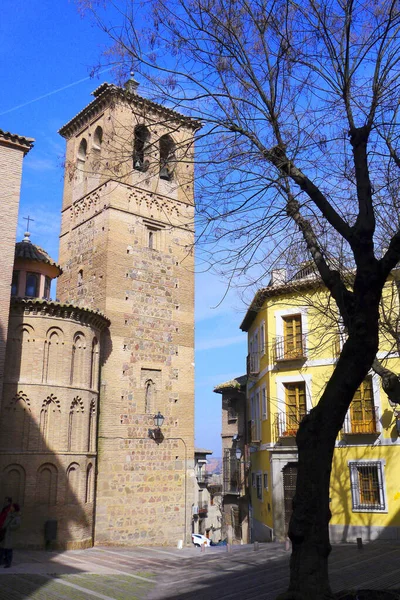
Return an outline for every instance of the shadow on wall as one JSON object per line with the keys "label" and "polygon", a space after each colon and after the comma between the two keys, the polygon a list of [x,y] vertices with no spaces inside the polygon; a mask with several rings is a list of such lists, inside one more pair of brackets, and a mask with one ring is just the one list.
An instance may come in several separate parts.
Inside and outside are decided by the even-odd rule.
{"label": "shadow on wall", "polygon": [[[374,455],[372,460],[370,447],[360,446],[356,449],[352,447],[352,455],[350,459],[346,446],[337,448],[334,458],[331,480],[331,490],[334,503],[331,507],[332,514],[330,534],[331,541],[344,543],[353,542],[359,537],[365,542],[370,542],[376,540],[398,540],[400,532],[400,490],[398,482],[398,462],[387,451],[389,447],[376,445],[374,449]],[[339,526],[334,523],[345,523]],[[394,515],[389,518],[388,514]]]}
{"label": "shadow on wall", "polygon": [[99,368],[99,334],[92,325],[61,314],[48,315],[25,313],[23,302],[16,301],[11,306],[0,422],[0,503],[6,495],[21,505],[22,519],[21,528],[15,535],[15,547],[67,549],[92,547],[95,488],[96,448]]}

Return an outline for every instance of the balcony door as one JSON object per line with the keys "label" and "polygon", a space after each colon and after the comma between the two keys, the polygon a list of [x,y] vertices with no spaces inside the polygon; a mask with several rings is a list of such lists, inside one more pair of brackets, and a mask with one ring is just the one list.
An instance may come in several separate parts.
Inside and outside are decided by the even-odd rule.
{"label": "balcony door", "polygon": [[376,430],[374,401],[371,378],[366,378],[356,391],[350,407],[351,429],[351,433],[374,433]]}
{"label": "balcony door", "polygon": [[284,359],[294,359],[303,356],[302,339],[301,319],[301,315],[291,315],[283,318],[284,328]]}
{"label": "balcony door", "polygon": [[290,383],[284,384],[286,399],[286,435],[291,436],[296,435],[300,422],[306,414],[306,397],[305,382],[297,382],[295,383]]}

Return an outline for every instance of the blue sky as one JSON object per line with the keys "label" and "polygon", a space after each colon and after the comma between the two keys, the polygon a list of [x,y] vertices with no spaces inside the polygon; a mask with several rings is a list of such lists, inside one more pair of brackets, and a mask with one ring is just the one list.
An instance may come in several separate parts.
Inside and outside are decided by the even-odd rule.
{"label": "blue sky", "polygon": [[[35,138],[35,145],[24,161],[24,167],[17,238],[22,239],[28,213],[34,220],[31,229],[33,242],[42,246],[57,259],[61,201],[62,199],[64,140],[57,134],[57,130],[92,100],[91,93],[101,82],[113,80],[111,72],[105,72],[92,80],[88,75],[108,43],[100,31],[78,13],[75,2],[66,0],[2,0],[0,24],[0,129]],[[235,293],[230,291],[219,306],[225,292],[225,284],[212,274],[199,272],[196,276],[196,445],[212,450],[215,456],[221,456],[221,396],[212,392],[215,385],[245,372],[246,336],[238,329],[246,308]]]}

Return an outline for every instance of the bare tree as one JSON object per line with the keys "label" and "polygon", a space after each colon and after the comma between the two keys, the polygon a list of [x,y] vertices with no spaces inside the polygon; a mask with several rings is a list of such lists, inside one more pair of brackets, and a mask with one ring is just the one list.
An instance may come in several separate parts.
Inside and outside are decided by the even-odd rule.
{"label": "bare tree", "polygon": [[[283,598],[332,599],[328,578],[329,534],[329,482],[335,441],[355,391],[369,371],[377,353],[379,308],[384,283],[400,258],[399,201],[400,146],[399,141],[399,3],[394,0],[301,0],[150,0],[139,5],[116,1],[105,3],[106,10],[92,1],[87,7],[114,42],[108,55],[123,73],[133,66],[153,98],[202,121],[203,129],[197,136],[197,202],[200,238],[208,244],[209,261],[217,261],[231,280],[239,273],[251,278],[256,264],[256,278],[280,261],[293,248],[303,245],[335,301],[348,334],[338,363],[316,407],[302,420],[296,439],[299,457],[297,485],[289,531],[292,547],[290,586]],[[351,285],[338,267],[344,258],[353,275]],[[112,14],[117,20],[107,25],[107,16]]]}

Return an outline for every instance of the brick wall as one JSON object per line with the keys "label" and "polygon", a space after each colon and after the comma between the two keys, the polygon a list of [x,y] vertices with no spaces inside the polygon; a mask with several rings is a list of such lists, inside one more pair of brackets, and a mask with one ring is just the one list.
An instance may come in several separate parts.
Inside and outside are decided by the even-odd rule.
{"label": "brick wall", "polygon": [[79,309],[67,309],[56,302],[12,301],[7,345],[3,403],[0,412],[0,493],[11,497],[23,507],[24,522],[16,540],[17,545],[28,547],[44,547],[44,524],[48,519],[58,520],[57,546],[61,548],[78,548],[92,545],[96,458],[96,436],[99,388],[98,369],[101,329],[106,323],[99,317]]}
{"label": "brick wall", "polygon": [[25,150],[3,140],[0,133],[0,203],[2,215],[0,222],[0,237],[1,241],[0,268],[1,275],[0,282],[0,403],[4,376],[4,365],[7,336],[8,321],[11,286],[15,247],[22,169],[22,163]]}

